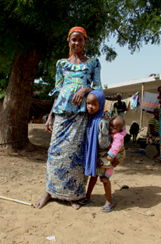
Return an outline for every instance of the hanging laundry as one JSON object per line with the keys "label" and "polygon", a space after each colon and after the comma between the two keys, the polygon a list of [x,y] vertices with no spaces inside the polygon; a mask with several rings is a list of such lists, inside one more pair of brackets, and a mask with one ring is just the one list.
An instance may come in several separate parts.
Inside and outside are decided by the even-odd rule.
{"label": "hanging laundry", "polygon": [[143,101],[141,105],[141,108],[146,111],[152,111],[156,108],[159,108],[160,107],[158,97],[157,99],[158,95],[157,93],[144,92],[143,99]]}
{"label": "hanging laundry", "polygon": [[136,92],[135,94],[131,96],[130,103],[131,108],[132,110],[137,109],[140,104],[140,99],[139,92]]}

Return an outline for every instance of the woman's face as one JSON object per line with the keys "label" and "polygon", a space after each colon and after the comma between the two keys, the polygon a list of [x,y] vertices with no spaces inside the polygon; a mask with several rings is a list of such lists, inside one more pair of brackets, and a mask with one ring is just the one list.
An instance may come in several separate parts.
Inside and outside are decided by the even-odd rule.
{"label": "woman's face", "polygon": [[100,106],[98,101],[95,95],[93,94],[89,94],[87,97],[87,109],[88,113],[92,115],[97,113],[99,110]]}
{"label": "woman's face", "polygon": [[80,53],[84,51],[85,43],[85,39],[83,35],[84,34],[82,34],[79,32],[74,32],[70,35],[69,40],[69,46],[73,53]]}

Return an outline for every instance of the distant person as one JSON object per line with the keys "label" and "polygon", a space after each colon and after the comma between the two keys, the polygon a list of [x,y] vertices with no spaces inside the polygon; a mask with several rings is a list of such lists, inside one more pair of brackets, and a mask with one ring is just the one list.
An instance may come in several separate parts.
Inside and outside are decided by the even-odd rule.
{"label": "distant person", "polygon": [[154,117],[149,120],[148,123],[147,139],[147,143],[150,144],[155,145],[158,152],[157,157],[156,155],[156,159],[160,159],[159,155],[160,153],[160,149],[159,138],[158,140],[159,136],[159,116],[160,110],[157,108],[153,110]]}
{"label": "distant person", "polygon": [[159,103],[161,104],[161,86],[159,86],[157,90],[159,95],[158,96]]}
{"label": "distant person", "polygon": [[123,101],[122,100],[122,96],[121,95],[117,95],[117,102],[114,103],[114,112],[115,114],[120,116],[123,117],[124,117],[126,110],[127,112],[127,107],[125,102]]}
{"label": "distant person", "polygon": [[126,131],[123,129],[124,125],[124,120],[121,116],[117,116],[111,119],[110,122],[106,118],[103,111],[104,107],[105,97],[102,91],[94,90],[89,93],[87,97],[87,110],[89,114],[89,121],[87,125],[86,133],[85,148],[85,157],[84,161],[85,169],[85,176],[91,176],[88,186],[86,198],[81,200],[80,204],[84,205],[89,203],[90,201],[91,194],[97,181],[98,176],[100,176],[100,179],[104,186],[106,201],[104,205],[101,210],[103,212],[112,212],[114,205],[112,200],[111,191],[111,184],[109,179],[113,173],[113,168],[123,160],[125,151],[123,146],[124,144],[124,136],[126,135]]}
{"label": "distant person", "polygon": [[157,90],[159,95],[158,94],[159,105],[160,103],[159,114],[159,130],[160,142],[159,140],[160,146],[160,157],[158,157],[161,163],[161,86],[159,86]]}

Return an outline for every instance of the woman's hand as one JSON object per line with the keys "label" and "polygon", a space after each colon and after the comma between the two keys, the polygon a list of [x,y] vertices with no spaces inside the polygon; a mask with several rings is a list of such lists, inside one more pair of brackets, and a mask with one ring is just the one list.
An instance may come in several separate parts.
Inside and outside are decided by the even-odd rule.
{"label": "woman's hand", "polygon": [[75,94],[73,98],[72,103],[77,106],[80,106],[86,93],[90,92],[92,89],[88,88],[82,88],[78,90]]}
{"label": "woman's hand", "polygon": [[45,124],[46,130],[50,133],[52,133],[53,127],[53,119],[52,114],[49,114],[48,118]]}

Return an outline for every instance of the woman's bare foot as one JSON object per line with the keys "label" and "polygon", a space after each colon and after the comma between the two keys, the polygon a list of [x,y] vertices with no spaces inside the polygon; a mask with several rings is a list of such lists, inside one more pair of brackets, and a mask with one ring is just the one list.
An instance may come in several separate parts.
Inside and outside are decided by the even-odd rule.
{"label": "woman's bare foot", "polygon": [[78,202],[74,201],[72,201],[70,202],[72,207],[76,210],[78,210],[81,206]]}
{"label": "woman's bare foot", "polygon": [[45,206],[48,201],[52,198],[50,194],[46,192],[45,193],[41,199],[33,205],[35,206],[33,207],[38,208],[40,209]]}

